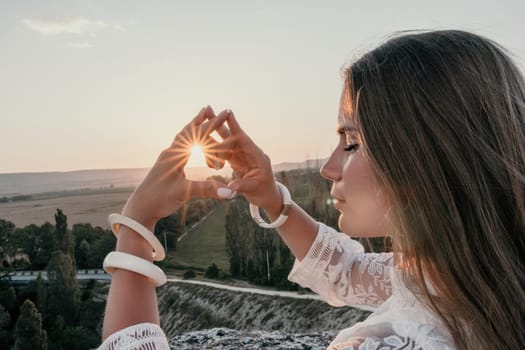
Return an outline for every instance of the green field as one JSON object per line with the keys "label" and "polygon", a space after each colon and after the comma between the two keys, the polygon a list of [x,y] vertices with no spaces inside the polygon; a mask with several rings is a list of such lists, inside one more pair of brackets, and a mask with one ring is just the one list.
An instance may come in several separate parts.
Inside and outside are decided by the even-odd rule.
{"label": "green field", "polygon": [[227,205],[226,203],[222,205],[219,205],[215,211],[198,227],[189,233],[184,239],[179,242],[176,251],[168,252],[168,260],[173,263],[190,267],[206,269],[210,264],[215,263],[222,271],[229,272],[229,263],[225,248],[225,220]]}

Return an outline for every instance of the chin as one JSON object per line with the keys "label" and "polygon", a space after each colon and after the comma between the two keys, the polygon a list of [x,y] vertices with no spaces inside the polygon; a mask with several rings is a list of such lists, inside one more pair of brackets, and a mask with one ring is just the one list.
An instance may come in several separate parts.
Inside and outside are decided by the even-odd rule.
{"label": "chin", "polygon": [[358,220],[348,220],[348,218],[345,219],[343,214],[341,214],[338,220],[338,226],[340,231],[345,234],[351,237],[360,238],[383,237],[389,235],[383,231],[387,231],[380,225],[374,225],[366,228],[362,227],[356,227],[354,223]]}
{"label": "chin", "polygon": [[352,229],[353,229],[349,223],[346,223],[344,218],[342,213],[339,217],[338,222],[338,227],[341,232],[352,237],[356,236]]}

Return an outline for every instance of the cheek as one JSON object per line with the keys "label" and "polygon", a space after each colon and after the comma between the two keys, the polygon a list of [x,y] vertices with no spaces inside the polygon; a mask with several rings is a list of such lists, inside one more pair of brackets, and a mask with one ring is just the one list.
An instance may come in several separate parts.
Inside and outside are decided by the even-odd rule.
{"label": "cheek", "polygon": [[384,236],[388,234],[388,228],[386,218],[388,210],[388,204],[383,194],[365,157],[356,154],[354,158],[349,160],[343,170],[343,176],[345,197],[347,204],[339,219],[339,226],[342,231],[352,236],[368,237],[379,236]]}
{"label": "cheek", "polygon": [[356,205],[351,205],[340,213],[338,224],[341,231],[353,237],[380,237],[390,235],[390,227],[387,219],[388,209],[384,203],[380,201],[370,201],[368,202],[363,202]]}

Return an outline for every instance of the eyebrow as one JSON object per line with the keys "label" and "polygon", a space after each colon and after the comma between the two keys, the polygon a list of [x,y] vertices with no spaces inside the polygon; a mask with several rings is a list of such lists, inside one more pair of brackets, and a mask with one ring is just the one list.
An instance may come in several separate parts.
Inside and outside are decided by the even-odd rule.
{"label": "eyebrow", "polygon": [[358,130],[355,126],[343,125],[344,126],[339,126],[337,129],[337,133],[339,134],[343,134],[349,132],[358,132]]}

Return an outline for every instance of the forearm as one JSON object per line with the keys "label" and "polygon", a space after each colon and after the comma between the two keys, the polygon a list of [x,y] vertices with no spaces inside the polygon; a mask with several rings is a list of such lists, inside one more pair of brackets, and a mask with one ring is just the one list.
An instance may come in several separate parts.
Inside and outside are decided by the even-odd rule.
{"label": "forearm", "polygon": [[[318,223],[307,213],[295,203],[293,203],[287,219],[284,224],[277,229],[278,233],[297,259],[302,260],[308,252],[316,237],[318,232]],[[268,216],[273,221],[278,217],[282,209],[282,198],[279,203],[275,202],[273,205],[265,207],[264,209]]]}
{"label": "forearm", "polygon": [[[159,318],[156,291],[154,285],[148,278],[133,272],[122,269],[116,269],[112,275],[112,279],[107,301],[103,327],[103,339],[117,331],[138,323],[152,323],[159,324]],[[125,226],[121,225],[119,231],[116,250],[134,255],[152,262],[152,248],[141,236]],[[149,225],[148,229],[152,230],[154,226]]]}

